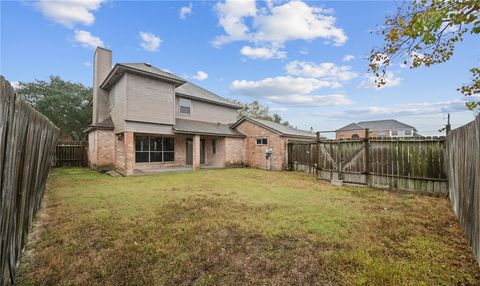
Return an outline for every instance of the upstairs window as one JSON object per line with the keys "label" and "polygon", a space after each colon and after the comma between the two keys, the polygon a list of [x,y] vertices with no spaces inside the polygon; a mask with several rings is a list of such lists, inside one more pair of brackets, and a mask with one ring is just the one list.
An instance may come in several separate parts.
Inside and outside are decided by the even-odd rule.
{"label": "upstairs window", "polygon": [[190,115],[191,113],[191,101],[187,99],[183,98],[180,98],[179,103],[179,113],[181,114],[185,114]]}
{"label": "upstairs window", "polygon": [[405,130],[405,135],[411,136],[412,134],[412,129],[409,129]]}
{"label": "upstairs window", "polygon": [[268,139],[266,138],[257,138],[256,141],[256,145],[268,145]]}
{"label": "upstairs window", "polygon": [[398,136],[398,130],[392,130],[392,136]]}

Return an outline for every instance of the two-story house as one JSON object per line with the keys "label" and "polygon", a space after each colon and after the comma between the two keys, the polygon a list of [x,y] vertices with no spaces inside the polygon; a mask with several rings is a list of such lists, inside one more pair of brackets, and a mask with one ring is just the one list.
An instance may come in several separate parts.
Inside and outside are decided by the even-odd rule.
{"label": "two-story house", "polygon": [[412,126],[406,124],[393,119],[386,120],[364,121],[361,122],[349,124],[337,130],[336,131],[336,139],[353,139],[364,138],[367,127],[368,128],[370,137],[387,138],[391,138],[416,137],[420,136],[417,132],[416,128]]}
{"label": "two-story house", "polygon": [[103,48],[97,48],[94,56],[93,103],[92,126],[88,129],[89,153],[89,164],[96,169],[114,169],[126,175],[169,168],[188,167],[195,169],[201,167],[220,167],[246,165],[262,168],[280,170],[286,167],[288,141],[313,141],[316,137],[312,133],[274,123],[246,117],[237,122],[237,112],[239,105],[168,72],[159,69],[145,63],[117,63],[112,67],[112,52]]}

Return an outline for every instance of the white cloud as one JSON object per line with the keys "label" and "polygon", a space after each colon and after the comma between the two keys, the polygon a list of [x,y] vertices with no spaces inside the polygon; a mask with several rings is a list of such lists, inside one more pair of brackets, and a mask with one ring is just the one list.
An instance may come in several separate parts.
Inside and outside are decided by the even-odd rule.
{"label": "white cloud", "polygon": [[324,106],[345,105],[353,103],[349,98],[342,94],[331,94],[329,95],[298,95],[276,96],[266,96],[265,98],[275,103],[282,104],[287,104],[300,107]]}
{"label": "white cloud", "polygon": [[206,80],[208,78],[208,74],[205,72],[200,70],[198,71],[197,71],[196,75],[192,77],[193,79],[198,80]]}
{"label": "white cloud", "polygon": [[92,63],[87,61],[88,62],[84,62],[84,65],[87,67],[91,67],[92,65]]}
{"label": "white cloud", "polygon": [[344,81],[352,79],[358,76],[355,72],[351,71],[351,66],[338,66],[333,63],[322,63],[316,64],[311,62],[295,61],[291,61],[286,66],[286,70],[288,74],[307,77],[320,78],[336,81]]}
{"label": "white cloud", "polygon": [[232,41],[248,39],[249,27],[244,23],[244,17],[251,17],[255,16],[257,12],[255,0],[245,0],[243,1],[227,0],[228,1],[216,3],[216,8],[219,19],[219,25],[223,27],[226,34],[227,35],[217,36],[213,43],[215,47]]}
{"label": "white cloud", "polygon": [[284,76],[278,76],[280,77],[268,78],[257,81],[237,80],[233,81],[230,86],[233,91],[245,95],[260,97],[267,95],[280,95],[303,94],[307,94],[321,88],[337,88],[341,86],[337,83],[313,78],[308,78]]}
{"label": "white cloud", "polygon": [[304,47],[300,49],[299,52],[299,53],[303,55],[307,55],[309,52],[308,48]]}
{"label": "white cloud", "polygon": [[94,36],[89,32],[76,30],[74,33],[73,39],[74,41],[79,43],[84,47],[91,48],[102,47],[104,46],[104,42],[98,37]]}
{"label": "white cloud", "polygon": [[303,107],[314,106],[339,105],[352,103],[344,94],[315,95],[310,94],[318,89],[327,88],[335,88],[340,87],[338,83],[330,81],[321,80],[313,78],[308,78],[284,76],[279,77],[269,78],[257,81],[236,80],[231,83],[230,87],[233,92],[244,95],[265,99],[278,104],[284,105],[301,106]]}
{"label": "white cloud", "polygon": [[348,54],[346,55],[342,58],[343,63],[344,62],[348,62],[351,61],[355,59],[355,56]]}
{"label": "white cloud", "polygon": [[376,106],[346,110],[341,112],[337,112],[317,114],[318,116],[330,118],[366,119],[381,119],[397,117],[422,117],[434,115],[466,111],[467,109],[465,105],[466,99],[463,98],[449,101],[432,102],[401,104],[386,107]]}
{"label": "white cloud", "polygon": [[272,107],[268,109],[273,112],[281,112],[286,111],[289,109],[285,107]]}
{"label": "white cloud", "polygon": [[401,78],[397,77],[396,77],[394,73],[390,71],[387,71],[383,77],[385,84],[380,86],[375,82],[376,78],[375,75],[371,74],[366,74],[361,82],[358,86],[358,88],[373,89],[379,90],[392,87],[399,86],[401,82]]}
{"label": "white cloud", "polygon": [[286,52],[271,48],[263,47],[257,48],[253,48],[249,46],[244,46],[240,51],[241,54],[250,58],[255,59],[264,59],[281,58],[285,58],[286,54]]}
{"label": "white cloud", "polygon": [[226,0],[217,4],[216,8],[219,20],[219,24],[224,30],[226,34],[215,37],[213,45],[217,47],[235,41],[247,41],[253,43],[258,47],[264,47],[277,50],[283,47],[286,42],[296,40],[301,40],[310,41],[321,38],[331,42],[338,47],[346,42],[347,38],[343,30],[335,25],[336,18],[332,16],[330,10],[308,5],[301,1],[293,1],[274,6],[273,1],[267,3],[267,7],[258,10],[254,0],[241,1],[233,0]]}
{"label": "white cloud", "polygon": [[342,29],[335,27],[336,18],[326,13],[324,9],[314,6],[310,6],[303,2],[299,1],[292,1],[282,5],[276,6],[270,9],[270,13],[261,13],[254,19],[254,26],[259,27],[254,37],[258,41],[270,42],[281,45],[287,41],[294,40],[303,40],[310,41],[318,38],[322,38],[333,41],[333,44],[337,46],[343,45],[346,41],[347,37]]}
{"label": "white cloud", "polygon": [[162,42],[160,38],[152,33],[144,32],[140,32],[141,42],[140,44],[142,48],[143,48],[147,51],[151,52],[155,52],[159,50],[159,47],[161,43]]}
{"label": "white cloud", "polygon": [[98,10],[104,0],[71,0],[67,1],[47,0],[39,0],[36,4],[45,16],[56,22],[68,27],[73,27],[77,23],[87,25],[91,25],[95,21],[95,17],[92,12]]}
{"label": "white cloud", "polygon": [[188,15],[192,13],[192,3],[190,3],[189,6],[180,7],[182,8],[179,11],[179,17],[181,20],[185,20]]}

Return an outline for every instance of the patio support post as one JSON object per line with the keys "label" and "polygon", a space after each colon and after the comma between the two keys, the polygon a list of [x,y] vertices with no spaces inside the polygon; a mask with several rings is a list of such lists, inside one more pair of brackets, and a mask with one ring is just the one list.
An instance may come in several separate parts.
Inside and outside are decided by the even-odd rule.
{"label": "patio support post", "polygon": [[192,169],[195,170],[200,168],[200,135],[194,135],[193,140],[193,156]]}
{"label": "patio support post", "polygon": [[124,137],[125,165],[125,175],[131,175],[133,174],[135,158],[135,152],[134,133],[132,132],[124,132]]}

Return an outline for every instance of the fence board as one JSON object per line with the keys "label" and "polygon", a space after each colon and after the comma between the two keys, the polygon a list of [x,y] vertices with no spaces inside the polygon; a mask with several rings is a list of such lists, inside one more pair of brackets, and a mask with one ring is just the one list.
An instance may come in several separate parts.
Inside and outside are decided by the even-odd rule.
{"label": "fence board", "polygon": [[449,181],[448,188],[449,195],[454,212],[458,219],[464,231],[465,236],[471,247],[472,251],[478,262],[480,262],[480,197],[479,193],[480,189],[480,115],[475,120],[468,124],[451,131],[447,137],[447,148],[448,170]]}
{"label": "fence board", "polygon": [[[289,145],[289,165],[292,169],[302,171],[301,165],[313,166],[316,162],[318,179],[339,180],[350,183],[362,184],[382,188],[391,188],[440,195],[447,195],[447,180],[445,168],[445,138],[379,139],[375,138],[364,140],[323,140],[317,143],[305,144],[293,143]],[[307,153],[309,147],[311,151]]]}
{"label": "fence board", "polygon": [[0,285],[15,283],[16,267],[26,241],[28,231],[34,216],[41,203],[55,145],[60,131],[45,117],[36,111],[16,94],[11,86],[4,78],[0,76],[0,188],[1,192],[0,201],[0,235],[1,239],[0,254]]}

